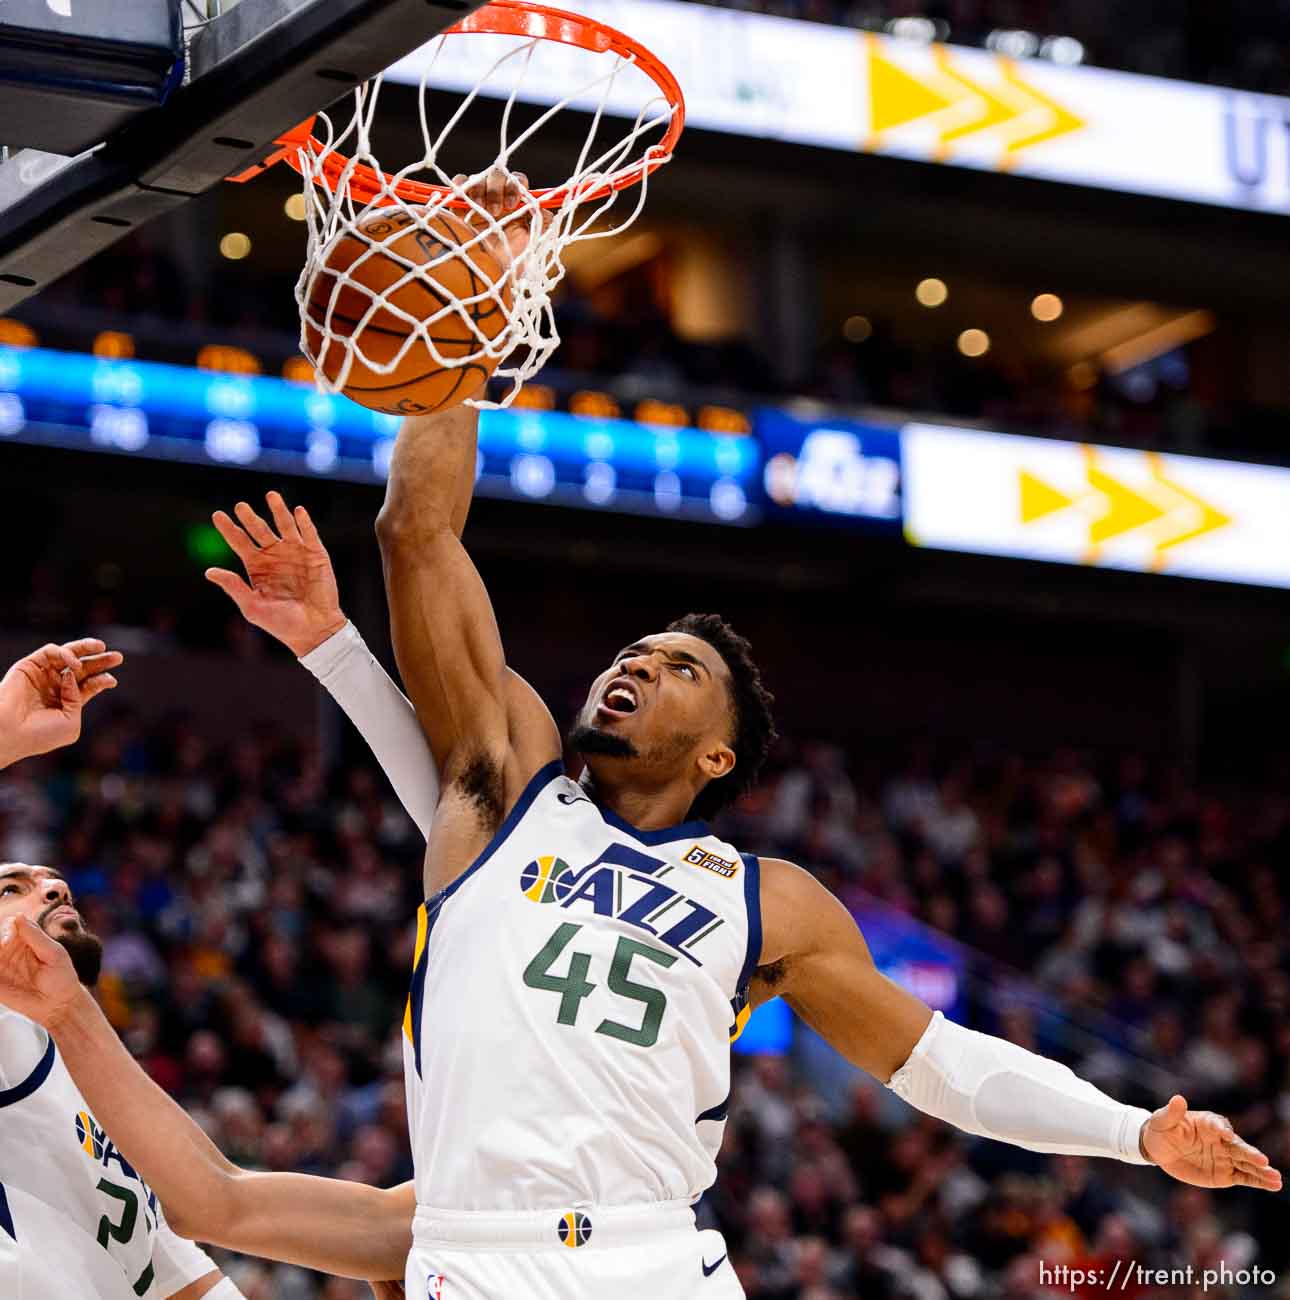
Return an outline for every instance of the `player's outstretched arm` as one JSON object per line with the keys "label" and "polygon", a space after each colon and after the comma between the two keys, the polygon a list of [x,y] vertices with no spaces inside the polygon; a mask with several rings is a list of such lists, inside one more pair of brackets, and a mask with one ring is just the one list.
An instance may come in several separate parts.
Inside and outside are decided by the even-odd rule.
{"label": "player's outstretched arm", "polygon": [[1155,1163],[1177,1180],[1208,1187],[1246,1186],[1279,1191],[1282,1179],[1264,1154],[1236,1136],[1227,1120],[1209,1112],[1190,1112],[1180,1095],[1154,1113],[1118,1103],[1066,1067],[1001,1039],[963,1028],[928,1007],[878,971],[860,931],[845,907],[812,876],[787,862],[762,861],[762,911],[766,927],[762,955],[752,991],[754,1004],[778,994],[836,1049],[917,1108],[968,1132],[1042,1152],[1111,1157],[1134,1163]]}
{"label": "player's outstretched arm", "polygon": [[111,671],[124,661],[120,652],[109,651],[103,641],[87,638],[60,645],[47,645],[15,663],[0,681],[0,769],[25,758],[43,754],[75,742],[80,736],[83,709],[89,701],[118,684]]}
{"label": "player's outstretched arm", "polygon": [[238,1251],[352,1278],[375,1280],[403,1277],[416,1198],[410,1184],[387,1191],[338,1179],[245,1171],[230,1163],[179,1106],[133,1060],[87,990],[80,984],[65,948],[26,918],[10,917],[0,929],[0,1001],[47,1027],[79,1089],[125,1156],[157,1193],[171,1227],[182,1235]]}
{"label": "player's outstretched arm", "polygon": [[439,793],[438,774],[411,704],[386,673],[342,610],[333,564],[308,512],[302,505],[290,510],[280,493],[271,490],[266,497],[271,524],[244,501],[234,506],[234,517],[217,510],[212,522],[243,565],[247,577],[217,567],[207,570],[206,577],[227,594],[247,620],[287,646],[330,693],[363,736],[410,817],[427,839]]}
{"label": "player's outstretched arm", "polygon": [[489,834],[534,772],[561,754],[559,735],[549,714],[534,693],[508,670],[498,627],[484,583],[458,537],[456,514],[464,484],[474,483],[478,412],[465,407],[404,421],[392,456],[386,498],[378,523],[396,660],[439,770],[444,791],[469,799],[481,814]]}

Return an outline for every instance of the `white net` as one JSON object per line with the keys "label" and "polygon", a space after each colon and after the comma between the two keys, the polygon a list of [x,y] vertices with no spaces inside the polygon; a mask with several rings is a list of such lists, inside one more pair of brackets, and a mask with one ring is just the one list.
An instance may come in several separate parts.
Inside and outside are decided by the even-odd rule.
{"label": "white net", "polygon": [[[419,368],[461,372],[477,408],[507,407],[560,344],[550,296],[565,275],[565,252],[576,242],[615,236],[638,219],[647,198],[649,175],[671,152],[659,144],[678,110],[630,54],[557,46],[548,40],[446,32],[423,51],[418,91],[423,154],[396,172],[385,173],[373,153],[372,134],[382,77],[356,89],[352,120],[339,132],[327,115],[319,115],[311,144],[300,151],[298,165],[304,177],[308,239],[305,264],[295,290],[302,321],[301,346],[325,391],[381,386],[378,381]],[[484,177],[493,169],[519,170],[522,150],[555,116],[571,108],[589,114],[590,125],[567,180],[554,189],[525,191],[519,208],[496,217],[481,202]],[[480,97],[500,101],[499,149],[486,166],[456,181],[444,157],[452,133]],[[437,130],[430,122],[429,97],[445,47],[453,49],[453,78],[462,75],[455,51],[468,44],[491,60],[453,114]],[[545,95],[550,105],[520,128],[517,107]],[[411,413],[428,408],[416,401],[384,407]],[[620,120],[630,93],[638,100],[626,124]],[[482,387],[483,375],[496,379],[494,401]],[[556,99],[548,91],[553,78],[569,92]],[[537,67],[537,93],[524,87]],[[468,222],[468,233],[452,219]]]}

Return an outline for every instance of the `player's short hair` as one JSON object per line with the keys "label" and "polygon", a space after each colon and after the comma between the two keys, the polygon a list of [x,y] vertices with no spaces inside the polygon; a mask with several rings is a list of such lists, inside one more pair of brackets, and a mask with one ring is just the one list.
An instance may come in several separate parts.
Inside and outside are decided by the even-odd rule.
{"label": "player's short hair", "polygon": [[670,623],[666,631],[694,636],[710,644],[721,656],[730,673],[729,689],[733,728],[732,747],[736,757],[736,766],[725,776],[709,782],[696,798],[691,810],[692,815],[707,820],[725,808],[754,786],[777,734],[773,717],[773,696],[764,686],[748,640],[740,635],[719,615],[691,613]]}

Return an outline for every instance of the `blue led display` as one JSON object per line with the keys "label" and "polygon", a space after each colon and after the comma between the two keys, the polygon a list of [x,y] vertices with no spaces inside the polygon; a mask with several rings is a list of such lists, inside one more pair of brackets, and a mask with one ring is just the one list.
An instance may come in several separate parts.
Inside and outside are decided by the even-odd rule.
{"label": "blue led display", "polygon": [[[383,481],[400,418],[372,412],[341,397],[275,378],[221,374],[150,362],[111,360],[49,350],[0,348],[0,439],[371,482]],[[487,495],[606,510],[653,514],[737,525],[756,524],[761,514],[761,454],[755,438],[579,417],[562,413],[513,409],[482,413],[479,435],[478,492]]]}

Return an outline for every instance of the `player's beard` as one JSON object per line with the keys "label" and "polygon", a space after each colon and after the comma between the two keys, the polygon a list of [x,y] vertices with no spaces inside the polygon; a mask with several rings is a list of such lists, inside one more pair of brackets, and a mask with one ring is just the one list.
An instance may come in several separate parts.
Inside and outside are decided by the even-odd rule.
{"label": "player's beard", "polygon": [[607,732],[586,724],[579,724],[572,729],[567,738],[569,747],[575,752],[582,756],[596,755],[624,759],[640,758],[639,750],[629,739]]}
{"label": "player's beard", "polygon": [[93,988],[96,984],[101,970],[103,951],[102,943],[98,937],[83,930],[74,930],[57,937],[57,941],[68,951],[80,982],[88,988]]}
{"label": "player's beard", "polygon": [[[102,940],[79,925],[73,929],[63,928],[61,933],[53,934],[45,927],[43,914],[39,922],[41,928],[67,950],[78,978],[87,988],[94,988],[101,972],[103,950]],[[48,912],[56,910],[61,904],[55,904]]]}

